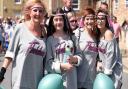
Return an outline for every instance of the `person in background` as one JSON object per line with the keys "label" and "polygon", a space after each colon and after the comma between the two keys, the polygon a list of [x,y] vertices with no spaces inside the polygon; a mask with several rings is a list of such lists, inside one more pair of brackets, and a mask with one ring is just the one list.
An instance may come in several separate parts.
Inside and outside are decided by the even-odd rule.
{"label": "person in background", "polygon": [[2,23],[3,23],[3,19],[0,15],[0,53],[4,52],[4,35],[5,31],[4,33],[4,27]]}
{"label": "person in background", "polygon": [[101,4],[99,8],[100,9],[105,10],[103,11],[109,12],[108,8],[108,4],[105,2],[101,2]]}
{"label": "person in background", "polygon": [[12,22],[12,18],[11,17],[7,17],[6,20],[6,24],[4,26],[4,42],[5,42],[4,46],[5,50],[7,50],[10,40],[11,39],[14,28],[14,24]]}
{"label": "person in background", "polygon": [[125,54],[127,54],[128,52],[128,39],[127,41],[128,37],[128,18],[126,18],[122,24],[122,27],[124,35],[124,42],[126,45]]}
{"label": "person in background", "polygon": [[68,12],[67,15],[70,25],[70,26],[72,30],[73,31],[77,29],[78,28],[78,24],[76,14],[75,12]]}
{"label": "person in background", "polygon": [[119,44],[119,38],[121,38],[121,27],[117,21],[117,17],[113,16],[112,19],[112,24],[114,32],[114,35],[116,39],[118,44]]}
{"label": "person in background", "polygon": [[69,23],[67,18],[62,9],[60,8],[58,8],[54,11],[53,12],[51,16],[50,15],[48,30],[47,47],[47,51],[48,53],[46,57],[46,61],[47,65],[46,67],[48,71],[48,72],[53,73],[58,73],[63,76],[62,77],[63,81],[64,89],[77,89],[77,74],[76,67],[80,65],[82,61],[81,57],[81,53],[79,49],[77,47],[77,43],[76,38],[73,34],[71,28],[70,30],[70,25],[66,23]]}
{"label": "person in background", "polygon": [[44,74],[43,72],[44,68],[43,61],[45,57],[46,53],[45,37],[44,27],[43,28],[40,24],[43,19],[46,12],[45,8],[44,3],[39,0],[28,0],[25,4],[23,8],[23,12],[25,17],[25,22],[18,24],[15,28],[13,36],[10,41],[9,46],[7,50],[4,58],[5,58],[2,65],[0,73],[0,82],[2,82],[4,78],[4,76],[10,63],[12,63],[12,71],[11,89],[37,89],[38,87],[38,85]]}
{"label": "person in background", "polygon": [[63,12],[64,10],[64,13],[68,14],[66,13],[70,12],[74,11],[72,5],[73,0],[62,0],[64,5],[62,8]]}
{"label": "person in background", "polygon": [[97,64],[97,71],[100,71],[107,75],[112,79],[114,83],[115,89],[121,89],[122,83],[122,72],[123,74],[122,68],[123,64],[122,66],[122,58],[120,52],[119,46],[114,36],[114,32],[113,34],[112,31],[108,30],[110,29],[108,19],[107,21],[106,11],[102,10],[98,10],[97,13],[97,27],[100,32],[98,35],[99,37],[98,36],[99,40],[98,45],[99,60]]}
{"label": "person in background", "polygon": [[82,63],[77,69],[77,73],[78,85],[78,89],[93,89],[93,83],[95,79],[96,75],[96,59],[98,54],[97,45],[97,40],[95,24],[95,13],[93,9],[88,7],[84,9],[83,19],[84,23],[84,27],[76,29],[74,32],[76,37],[77,37],[79,45],[78,43],[78,46],[79,48],[82,52],[82,59],[83,59]]}

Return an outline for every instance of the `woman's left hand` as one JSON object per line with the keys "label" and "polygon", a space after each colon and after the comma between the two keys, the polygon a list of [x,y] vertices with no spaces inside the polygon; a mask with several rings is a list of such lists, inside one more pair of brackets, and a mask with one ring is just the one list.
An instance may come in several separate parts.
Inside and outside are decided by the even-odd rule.
{"label": "woman's left hand", "polygon": [[68,61],[70,64],[77,64],[78,60],[78,58],[72,55],[70,55]]}

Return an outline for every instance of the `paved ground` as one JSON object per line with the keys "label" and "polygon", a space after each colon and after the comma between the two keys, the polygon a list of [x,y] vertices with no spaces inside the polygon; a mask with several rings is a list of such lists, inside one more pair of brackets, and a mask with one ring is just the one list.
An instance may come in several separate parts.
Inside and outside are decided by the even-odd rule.
{"label": "paved ground", "polygon": [[128,73],[128,53],[126,53],[126,45],[122,40],[120,43],[120,48],[122,56],[123,67],[123,71],[127,73]]}

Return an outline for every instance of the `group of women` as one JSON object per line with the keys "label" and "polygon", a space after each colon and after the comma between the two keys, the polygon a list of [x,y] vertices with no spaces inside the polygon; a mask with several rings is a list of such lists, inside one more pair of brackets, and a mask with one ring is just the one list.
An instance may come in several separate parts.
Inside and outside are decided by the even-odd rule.
{"label": "group of women", "polygon": [[46,10],[44,4],[39,0],[28,0],[24,6],[23,10],[25,17],[25,22],[21,23],[16,26],[15,31],[11,40],[7,51],[5,57],[3,64],[1,68],[0,77],[0,81],[2,82],[4,78],[5,73],[10,63],[12,62],[12,89],[37,89],[39,82],[42,78],[44,74],[44,69],[49,73],[57,73],[62,75],[64,88],[67,89],[93,89],[93,83],[96,77],[97,71],[102,71],[112,79],[115,85],[115,89],[120,89],[122,82],[121,80],[122,76],[122,65],[120,53],[119,48],[111,30],[109,30],[109,24],[108,26],[107,16],[103,10],[100,10],[95,14],[94,10],[90,8],[85,8],[83,16],[84,26],[83,28],[78,28],[74,30],[71,29],[69,21],[67,16],[61,8],[57,8],[51,15],[49,18],[49,23],[46,29],[42,24],[41,24],[46,14]]}

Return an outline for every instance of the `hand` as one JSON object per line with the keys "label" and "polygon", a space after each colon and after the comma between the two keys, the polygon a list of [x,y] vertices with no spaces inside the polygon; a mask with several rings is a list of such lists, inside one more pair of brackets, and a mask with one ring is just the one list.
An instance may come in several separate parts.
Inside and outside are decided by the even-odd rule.
{"label": "hand", "polygon": [[97,63],[97,67],[96,68],[98,72],[101,71],[102,71],[102,66],[103,68],[102,64],[103,63],[98,61]]}
{"label": "hand", "polygon": [[74,66],[72,64],[68,63],[61,63],[61,69],[62,71],[66,71],[67,72],[72,70]]}
{"label": "hand", "polygon": [[70,55],[68,61],[70,64],[77,64],[78,60],[77,57],[76,57],[72,55]]}

